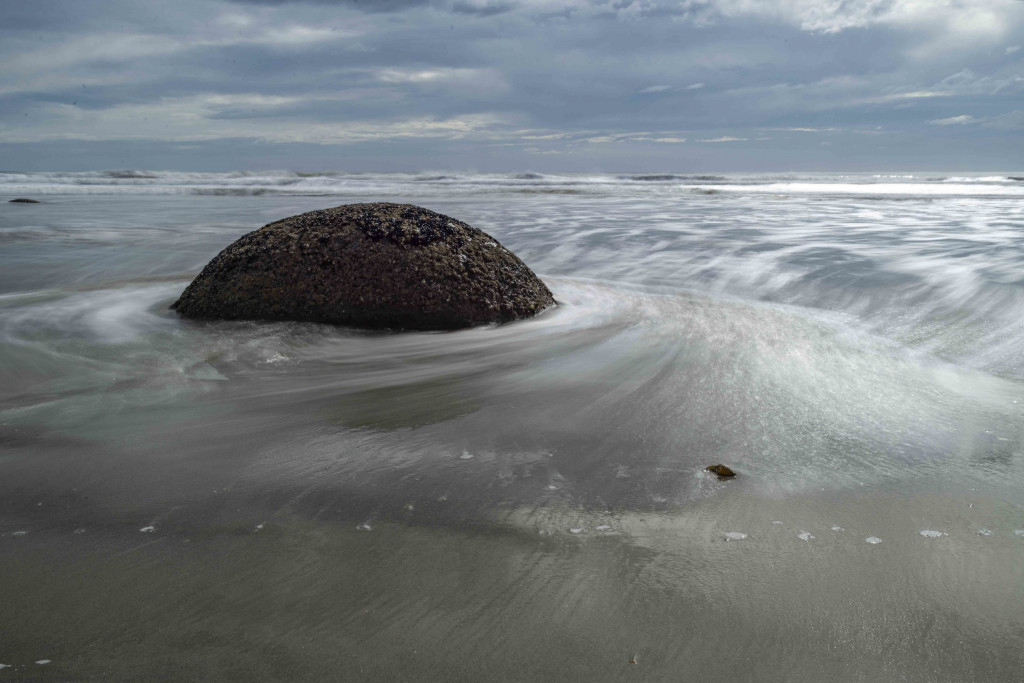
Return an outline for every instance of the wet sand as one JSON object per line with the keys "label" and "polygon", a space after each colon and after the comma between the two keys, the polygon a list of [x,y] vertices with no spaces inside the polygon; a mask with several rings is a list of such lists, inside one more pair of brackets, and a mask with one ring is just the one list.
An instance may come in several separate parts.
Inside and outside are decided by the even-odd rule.
{"label": "wet sand", "polygon": [[[322,204],[324,199],[146,198],[49,201],[30,227],[0,215],[0,220],[0,509],[0,679],[497,680],[1006,681],[1024,671],[1024,467],[1024,406],[1012,290],[990,282],[963,299],[964,278],[945,289],[951,266],[940,258],[925,278],[895,277],[890,269],[925,267],[905,235],[842,232],[852,251],[844,253],[816,212],[834,202],[697,195],[683,203],[615,197],[543,199],[561,210],[488,193],[484,199],[455,199],[437,209],[480,223],[542,273],[561,305],[534,320],[443,334],[374,334],[315,325],[182,322],[167,308],[205,258],[255,223]],[[772,256],[787,216],[818,246],[791,257]],[[956,202],[938,208],[926,202],[899,209],[923,224],[977,207]],[[752,205],[775,214],[771,235],[747,225]],[[712,228],[694,218],[672,234],[673,210],[718,217]],[[721,461],[740,473],[726,482],[702,470]],[[760,290],[760,300],[724,286],[736,278]],[[641,225],[600,215],[641,211]],[[718,258],[723,279],[707,281],[708,263]],[[942,257],[963,264],[955,243]],[[682,271],[689,289],[667,282]]]}

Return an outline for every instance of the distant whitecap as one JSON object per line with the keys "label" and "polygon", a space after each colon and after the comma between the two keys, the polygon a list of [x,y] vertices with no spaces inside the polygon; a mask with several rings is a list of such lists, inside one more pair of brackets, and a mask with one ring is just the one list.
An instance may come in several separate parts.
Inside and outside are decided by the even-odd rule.
{"label": "distant whitecap", "polygon": [[865,537],[865,542],[869,543],[870,544],[878,544],[882,543],[882,539],[879,538],[874,536],[870,536],[866,538]]}
{"label": "distant whitecap", "polygon": [[468,451],[464,451],[459,457],[460,457],[460,459],[466,460],[474,458],[473,454],[469,453]]}
{"label": "distant whitecap", "polygon": [[152,533],[156,531],[156,530],[155,526],[150,525],[139,529],[140,532],[145,533]]}
{"label": "distant whitecap", "polygon": [[611,526],[607,524],[601,524],[603,525],[598,525],[595,530],[602,531],[603,531],[611,529]]}
{"label": "distant whitecap", "polygon": [[1020,537],[1024,537],[1024,529],[1016,529],[1014,532],[1016,536]]}
{"label": "distant whitecap", "polygon": [[810,532],[803,531],[798,534],[798,538],[804,541],[809,541],[815,538]]}
{"label": "distant whitecap", "polygon": [[372,529],[371,525],[367,522],[365,522],[357,526],[357,529],[360,530],[364,531],[368,531],[372,530]]}
{"label": "distant whitecap", "polygon": [[41,665],[45,665],[50,664],[52,660],[46,659],[43,659],[35,661],[36,664]]}
{"label": "distant whitecap", "polygon": [[780,520],[775,520],[771,521],[772,526],[773,525],[780,525],[784,523]]}
{"label": "distant whitecap", "polygon": [[747,534],[740,532],[731,531],[729,532],[724,532],[723,534],[727,540],[742,540],[747,538]]}
{"label": "distant whitecap", "polygon": [[844,531],[843,527],[836,525],[831,526],[831,530],[838,532]]}
{"label": "distant whitecap", "polygon": [[570,533],[575,534],[579,534],[583,532],[585,530],[581,527],[574,527],[576,528],[571,528],[569,529]]}
{"label": "distant whitecap", "polygon": [[921,536],[928,538],[937,538],[948,535],[946,533],[938,530],[925,529],[919,532]]}
{"label": "distant whitecap", "polygon": [[25,531],[16,531],[11,535],[16,536],[23,536],[27,534],[29,532]]}
{"label": "distant whitecap", "polygon": [[979,536],[990,536],[993,534],[992,530],[985,528],[980,528],[977,532]]}

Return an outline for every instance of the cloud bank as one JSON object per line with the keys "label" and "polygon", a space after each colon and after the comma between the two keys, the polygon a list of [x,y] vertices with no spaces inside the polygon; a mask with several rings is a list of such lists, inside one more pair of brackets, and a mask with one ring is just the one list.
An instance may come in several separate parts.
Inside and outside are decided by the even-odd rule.
{"label": "cloud bank", "polygon": [[503,0],[198,1],[160,2],[38,0],[9,5],[0,30],[0,149],[10,169],[162,165],[210,169],[262,166],[352,170],[411,170],[452,167],[486,170],[703,170],[947,168],[1010,169],[1021,156],[1024,100],[1024,1],[1006,0]]}

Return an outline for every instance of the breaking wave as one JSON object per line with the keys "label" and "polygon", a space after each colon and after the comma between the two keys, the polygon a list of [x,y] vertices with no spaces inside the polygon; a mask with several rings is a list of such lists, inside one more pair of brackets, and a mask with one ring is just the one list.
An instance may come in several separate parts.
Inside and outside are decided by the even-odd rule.
{"label": "breaking wave", "polygon": [[435,172],[391,173],[304,172],[280,170],[209,173],[123,169],[81,172],[0,173],[0,194],[12,196],[102,194],[247,196],[276,195],[360,197],[386,195],[434,195],[537,192],[570,194],[591,193],[654,193],[680,197],[699,192],[764,193],[805,195],[926,196],[1018,196],[1024,194],[1023,176],[982,174],[953,176],[858,174],[740,174],[724,175],[664,173],[635,174],[547,174],[528,172],[496,174]]}

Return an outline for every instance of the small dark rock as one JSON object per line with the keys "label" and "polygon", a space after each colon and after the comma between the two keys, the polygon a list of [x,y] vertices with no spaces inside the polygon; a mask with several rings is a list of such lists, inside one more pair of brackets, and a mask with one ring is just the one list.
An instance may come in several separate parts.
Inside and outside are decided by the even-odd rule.
{"label": "small dark rock", "polygon": [[704,470],[714,473],[720,478],[731,478],[736,476],[736,473],[730,468],[722,464],[713,465],[709,466]]}
{"label": "small dark rock", "polygon": [[550,291],[524,263],[487,234],[460,221],[426,209],[407,204],[375,203],[346,205],[285,218],[243,236],[214,258],[171,307],[186,318],[288,320],[330,323],[374,329],[444,330],[529,317],[555,304]]}
{"label": "small dark rock", "polygon": [[8,201],[11,203],[25,203],[34,204],[41,203],[37,200],[26,198],[16,198]]}

